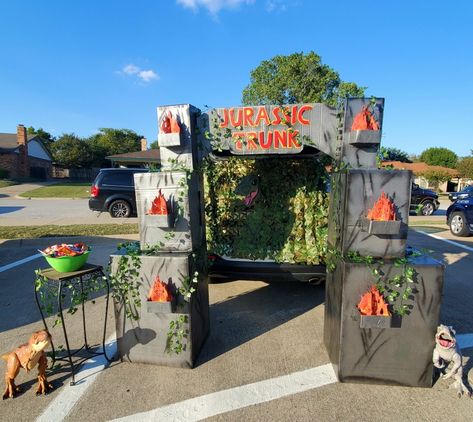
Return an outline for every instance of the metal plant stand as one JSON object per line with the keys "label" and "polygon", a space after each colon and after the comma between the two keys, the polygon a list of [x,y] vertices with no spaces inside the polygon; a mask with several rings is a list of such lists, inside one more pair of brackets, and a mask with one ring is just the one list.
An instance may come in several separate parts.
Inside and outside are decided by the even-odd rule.
{"label": "metal plant stand", "polygon": [[[72,377],[71,385],[75,385],[75,373],[78,367],[84,362],[92,357],[103,355],[109,363],[112,359],[107,356],[105,346],[105,340],[107,321],[109,298],[110,285],[108,279],[105,275],[101,266],[86,264],[81,270],[72,272],[62,273],[58,272],[52,268],[41,270],[38,275],[44,278],[53,285],[47,287],[57,288],[57,300],[58,312],[61,322],[65,339],[67,354],[62,357],[56,357],[56,351],[51,340],[53,366],[56,361],[63,361],[69,363]],[[87,339],[85,308],[84,297],[84,286],[83,277],[85,276],[90,277],[95,276],[104,277],[106,288],[106,302],[105,315],[102,340],[102,352],[94,351],[90,346]],[[63,314],[63,291],[65,283],[79,283],[81,295],[82,320],[84,343],[81,347],[72,353],[70,348],[68,336]],[[38,296],[38,292],[35,287],[35,298],[45,329],[49,331]],[[85,357],[81,357],[77,362],[73,363],[72,357],[79,353],[83,349],[89,354]]]}

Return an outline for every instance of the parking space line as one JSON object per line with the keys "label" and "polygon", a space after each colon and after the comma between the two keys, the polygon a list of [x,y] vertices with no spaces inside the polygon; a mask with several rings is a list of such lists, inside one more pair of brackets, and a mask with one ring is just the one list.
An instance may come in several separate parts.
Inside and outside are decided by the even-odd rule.
{"label": "parking space line", "polygon": [[418,230],[417,232],[445,242],[453,245],[466,250],[473,252],[473,248],[456,242],[448,239],[443,238],[433,234]]}
{"label": "parking space line", "polygon": [[113,420],[116,421],[197,421],[224,413],[240,409],[245,407],[278,399],[287,396],[313,389],[337,382],[337,378],[331,364],[321,366],[290,374],[221,391],[197,397],[191,399],[154,409],[149,411]]}
{"label": "parking space line", "polygon": [[[41,422],[62,421],[70,412],[75,405],[86,391],[94,382],[98,376],[109,364],[105,357],[102,355],[87,360],[82,366],[79,372],[75,375],[76,383],[74,386],[66,385],[58,395],[49,405],[45,410],[36,420],[36,422]],[[116,356],[117,349],[116,344],[115,333],[106,340],[106,346],[107,356]]]}
{"label": "parking space line", "polygon": [[28,262],[36,259],[42,256],[42,254],[36,254],[20,260],[19,260],[1,267],[0,268],[0,273],[6,271],[10,269]]}

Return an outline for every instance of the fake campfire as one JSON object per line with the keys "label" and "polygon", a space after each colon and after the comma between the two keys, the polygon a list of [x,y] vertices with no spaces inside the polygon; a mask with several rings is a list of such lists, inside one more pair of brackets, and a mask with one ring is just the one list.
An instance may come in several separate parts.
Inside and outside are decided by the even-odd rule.
{"label": "fake campfire", "polygon": [[393,200],[392,201],[384,191],[370,210],[368,211],[366,219],[362,219],[362,230],[371,234],[384,235],[394,235],[399,233],[400,229],[400,222],[396,217],[396,207]]}

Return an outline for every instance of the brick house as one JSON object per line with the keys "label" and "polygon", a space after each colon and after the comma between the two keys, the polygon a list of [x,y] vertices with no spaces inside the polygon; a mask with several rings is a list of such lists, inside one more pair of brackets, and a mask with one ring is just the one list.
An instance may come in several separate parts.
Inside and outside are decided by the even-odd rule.
{"label": "brick house", "polygon": [[23,125],[17,125],[17,134],[5,133],[0,133],[0,169],[8,171],[10,178],[23,178],[32,177],[44,179],[52,177],[52,156],[46,147],[36,135],[28,135],[26,129]]}

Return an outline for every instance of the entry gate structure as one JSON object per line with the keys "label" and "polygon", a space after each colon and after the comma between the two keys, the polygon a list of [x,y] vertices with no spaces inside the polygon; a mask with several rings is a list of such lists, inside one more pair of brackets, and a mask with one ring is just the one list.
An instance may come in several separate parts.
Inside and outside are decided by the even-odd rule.
{"label": "entry gate structure", "polygon": [[[123,307],[115,303],[119,356],[130,361],[192,367],[209,331],[209,302],[205,260],[206,252],[202,175],[198,171],[200,163],[209,154],[237,155],[243,157],[286,155],[298,156],[310,150],[329,155],[335,162],[331,182],[324,336],[325,344],[340,381],[369,381],[417,386],[431,386],[433,377],[431,358],[434,345],[434,336],[439,317],[444,267],[430,258],[413,256],[406,246],[411,183],[410,171],[378,170],[376,160],[381,139],[384,104],[383,98],[354,98],[346,100],[341,110],[321,104],[305,104],[219,108],[204,113],[190,105],[160,106],[157,110],[159,131],[158,138],[161,160],[161,171],[135,175],[135,181],[141,250],[152,249],[153,253],[142,257],[143,264],[138,276],[141,280],[140,295],[142,302],[148,301],[146,294],[156,277],[166,280],[176,296],[177,308],[141,307],[138,321],[127,321]],[[380,282],[380,274],[386,279],[403,280],[413,286],[401,292],[392,289],[391,295],[403,296],[402,313],[388,317],[364,318],[356,307],[361,297],[371,286]],[[378,221],[367,218],[370,210],[383,195],[391,200],[395,215],[391,221]],[[173,340],[168,327],[181,320],[184,344],[177,354],[169,352],[169,342]],[[152,203],[160,196],[164,196],[169,213],[165,217],[152,214]],[[120,256],[112,256],[112,272],[117,270]],[[196,288],[191,291],[184,289],[195,276]]]}

